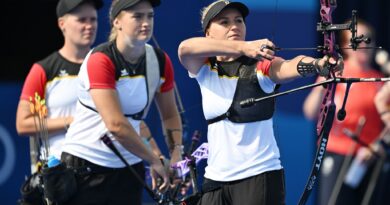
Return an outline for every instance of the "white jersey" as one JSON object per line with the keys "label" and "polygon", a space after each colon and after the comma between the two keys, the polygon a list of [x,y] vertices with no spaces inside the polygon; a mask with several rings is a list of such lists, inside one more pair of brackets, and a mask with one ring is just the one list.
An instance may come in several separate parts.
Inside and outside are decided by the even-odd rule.
{"label": "white jersey", "polygon": [[[80,69],[79,75],[80,85],[78,91],[79,102],[77,104],[75,117],[67,133],[63,151],[101,166],[115,168],[120,168],[125,166],[118,156],[100,140],[101,136],[105,135],[108,131],[103,121],[101,116],[97,111],[90,92],[91,89],[115,89],[118,95],[119,101],[122,111],[126,115],[132,115],[141,112],[152,99],[148,99],[148,93],[146,75],[146,70],[151,71],[151,69],[160,69],[156,85],[157,92],[167,92],[173,88],[173,71],[171,63],[166,54],[159,50],[155,56],[153,48],[146,50],[146,55],[135,65],[120,67],[118,63],[113,56],[120,55],[113,43],[110,42],[102,44],[89,53],[85,59]],[[111,139],[121,154],[130,165],[138,163],[141,159],[126,149],[113,137]],[[130,116],[126,116],[129,122],[138,134],[140,133],[140,120],[135,120]],[[162,58],[165,60],[157,63],[150,63],[157,58]],[[152,98],[156,90],[151,88]],[[117,72],[120,76],[115,76]]]}
{"label": "white jersey", "polygon": [[[247,123],[234,123],[226,119],[213,123],[208,126],[207,138],[209,143],[209,154],[205,177],[217,181],[232,181],[246,178],[273,170],[278,170],[282,168],[279,158],[280,156],[273,130],[273,118],[266,120]],[[237,85],[238,77],[218,74],[216,66],[211,66],[209,63],[202,66],[197,75],[189,75],[196,79],[200,87],[202,96],[203,111],[206,119],[212,119],[226,112],[229,108],[232,102],[235,91]],[[266,93],[270,93],[274,91],[275,87],[275,83],[267,77],[261,69],[257,69],[257,75],[260,86]]]}
{"label": "white jersey", "polygon": [[[46,105],[48,109],[47,119],[56,118],[74,116],[77,99],[77,95],[76,95],[78,83],[77,75],[79,71],[81,64],[71,62],[67,60],[56,51],[42,60],[33,65],[25,81],[21,95],[21,99],[29,101],[31,96],[33,100],[36,92],[41,98],[45,98]],[[59,159],[61,155],[63,143],[66,131],[65,132],[65,125],[63,131],[54,132],[48,135],[49,152],[48,155],[52,155]],[[42,144],[40,157],[43,161],[46,152]]]}

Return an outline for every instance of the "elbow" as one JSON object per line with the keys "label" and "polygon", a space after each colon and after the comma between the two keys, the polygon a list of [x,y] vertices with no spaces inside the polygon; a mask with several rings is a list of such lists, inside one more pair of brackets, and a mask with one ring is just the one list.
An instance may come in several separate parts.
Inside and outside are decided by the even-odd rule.
{"label": "elbow", "polygon": [[118,133],[119,132],[120,132],[122,126],[120,125],[123,124],[117,121],[110,121],[105,123],[106,125],[106,129],[107,127],[108,131],[114,134]]}
{"label": "elbow", "polygon": [[113,119],[114,120],[106,121],[105,123],[107,130],[115,136],[120,138],[123,135],[119,134],[123,132],[121,131],[124,130],[126,125],[126,123],[125,122],[121,120],[117,120]]}
{"label": "elbow", "polygon": [[23,125],[24,124],[18,121],[16,121],[16,130],[18,135],[21,136],[31,136],[35,134],[36,133],[32,133],[31,131],[29,131],[27,127]]}
{"label": "elbow", "polygon": [[178,48],[178,55],[180,60],[182,60],[183,56],[184,56],[189,53],[190,47],[188,44],[187,40],[186,40],[182,42],[181,42]]}

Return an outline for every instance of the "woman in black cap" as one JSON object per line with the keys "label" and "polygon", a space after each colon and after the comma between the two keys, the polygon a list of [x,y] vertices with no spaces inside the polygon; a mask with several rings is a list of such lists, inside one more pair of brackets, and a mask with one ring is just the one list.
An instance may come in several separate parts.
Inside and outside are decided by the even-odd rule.
{"label": "woman in black cap", "polygon": [[166,172],[158,156],[152,153],[143,143],[139,135],[141,121],[146,116],[149,107],[154,99],[159,110],[166,133],[171,135],[174,143],[171,152],[171,164],[180,160],[182,144],[181,122],[174,96],[174,78],[172,64],[167,54],[163,51],[146,44],[152,37],[154,17],[154,8],[160,4],[160,0],[116,0],[112,2],[110,13],[110,20],[112,29],[109,41],[98,46],[91,51],[83,62],[79,75],[79,101],[75,117],[67,133],[62,158],[69,167],[81,168],[86,166],[92,168],[78,179],[79,191],[69,204],[141,204],[143,185],[137,180],[137,176],[131,173],[117,156],[99,139],[103,136],[109,136],[121,154],[143,180],[144,176],[144,166],[142,160],[147,161],[155,172],[163,180],[159,190],[167,188],[170,183]]}
{"label": "woman in black cap", "polygon": [[202,94],[204,115],[208,122],[208,132],[209,154],[203,187],[203,194],[200,204],[206,205],[217,204],[237,204],[254,205],[285,204],[285,192],[283,168],[280,161],[280,156],[274,135],[272,118],[275,105],[274,99],[257,103],[253,106],[248,108],[241,108],[240,101],[249,98],[267,96],[274,93],[279,84],[298,78],[317,74],[324,69],[324,64],[328,61],[328,57],[317,59],[302,55],[287,61],[274,55],[274,44],[266,39],[251,41],[245,41],[246,31],[245,18],[249,13],[248,9],[242,2],[216,1],[205,8],[202,13],[202,26],[205,36],[187,39],[180,44],[178,52],[180,61],[189,72],[190,77],[195,78],[199,84]]}
{"label": "woman in black cap", "polygon": [[77,96],[76,92],[78,83],[77,76],[80,66],[95,40],[97,29],[97,9],[101,8],[104,3],[100,0],[61,0],[57,5],[57,9],[58,25],[64,37],[64,44],[60,50],[54,52],[44,59],[35,63],[32,67],[25,81],[17,110],[17,115],[16,126],[19,134],[33,136],[36,131],[33,116],[30,110],[30,96],[34,99],[36,91],[41,97],[46,99],[46,104],[48,108],[48,115],[47,128],[49,132],[50,148],[49,153],[60,159],[62,139],[64,138],[67,127],[72,122],[77,100]]}
{"label": "woman in black cap", "polygon": [[[97,9],[101,8],[104,3],[100,0],[60,0],[57,5],[57,9],[58,25],[64,37],[64,45],[59,50],[54,52],[42,60],[34,63],[25,81],[17,110],[16,121],[16,126],[18,134],[24,136],[33,136],[37,133],[33,115],[30,110],[30,96],[33,100],[36,92],[42,98],[46,100],[46,105],[48,109],[47,124],[49,150],[41,149],[41,160],[44,154],[51,155],[60,159],[63,144],[66,131],[70,123],[72,122],[77,100],[77,94],[76,94],[78,83],[77,76],[82,62],[95,40],[97,29]],[[36,172],[36,167],[33,163],[32,172]]]}

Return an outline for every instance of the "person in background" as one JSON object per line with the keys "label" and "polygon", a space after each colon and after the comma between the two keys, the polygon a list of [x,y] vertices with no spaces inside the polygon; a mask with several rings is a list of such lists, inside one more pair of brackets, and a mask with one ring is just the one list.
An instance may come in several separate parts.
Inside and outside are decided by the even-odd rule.
{"label": "person in background", "polygon": [[61,160],[70,168],[78,169],[87,166],[91,171],[76,178],[78,185],[78,192],[67,204],[136,204],[141,204],[142,198],[143,183],[138,181],[138,177],[128,170],[118,156],[107,147],[100,139],[103,136],[109,137],[124,158],[143,180],[144,178],[144,166],[142,160],[148,162],[150,166],[162,179],[162,183],[158,190],[163,191],[170,185],[169,177],[158,156],[147,148],[140,137],[140,124],[147,114],[150,104],[155,101],[162,120],[163,130],[172,137],[174,149],[170,152],[171,164],[181,160],[182,134],[181,122],[174,95],[174,80],[173,67],[169,56],[162,50],[146,44],[152,37],[154,22],[154,8],[160,4],[160,0],[116,0],[111,3],[110,14],[111,32],[109,41],[99,45],[90,52],[82,64],[79,74],[79,97],[73,122],[68,130]]}
{"label": "person in background", "polygon": [[[103,2],[99,0],[59,0],[56,11],[58,20],[58,26],[61,31],[64,38],[64,43],[62,47],[45,58],[33,64],[28,75],[25,80],[17,109],[16,118],[16,129],[19,135],[35,137],[40,128],[36,126],[34,116],[30,109],[30,103],[35,103],[35,101],[30,102],[30,97],[34,101],[36,93],[46,101],[46,106],[48,110],[47,123],[49,153],[45,153],[60,158],[64,139],[66,131],[73,119],[77,100],[77,94],[76,94],[78,83],[77,76],[82,62],[89,51],[91,46],[95,41],[97,29],[97,10],[103,6]],[[40,160],[43,160],[44,149],[37,147],[39,139],[34,139],[30,152],[40,152]],[[37,171],[35,160],[39,160],[33,156],[32,161],[32,173]]]}
{"label": "person in background", "polygon": [[45,99],[48,110],[47,125],[47,129],[49,133],[50,148],[49,152],[59,158],[61,154],[61,148],[66,131],[73,119],[77,100],[76,94],[78,83],[77,75],[81,65],[91,46],[95,41],[97,29],[97,9],[101,8],[104,3],[100,0],[60,0],[57,5],[57,9],[58,25],[64,37],[64,45],[59,50],[54,52],[44,59],[35,63],[32,67],[25,81],[17,110],[16,119],[16,128],[19,135],[26,136],[34,136],[37,132],[34,121],[34,117],[30,110],[30,97],[35,98],[35,93]]}
{"label": "person in background", "polygon": [[[338,195],[336,204],[360,204],[366,188],[367,180],[363,179],[359,186],[355,188],[343,184],[339,192],[332,194],[343,163],[350,154],[356,155],[361,146],[345,134],[345,129],[354,132],[358,129],[359,123],[359,119],[365,119],[365,124],[358,135],[360,140],[367,144],[373,143],[380,134],[383,127],[380,117],[376,110],[374,102],[374,97],[382,85],[381,83],[354,83],[350,89],[346,107],[346,117],[342,122],[335,118],[330,134],[326,153],[321,170],[319,186],[319,205],[327,205],[330,199]],[[376,78],[384,76],[381,73],[372,68],[373,49],[359,49],[355,51],[351,49],[343,49],[344,65],[343,76],[347,77],[364,78]],[[303,108],[306,118],[313,120],[317,118],[319,109],[324,92],[323,87],[315,87],[310,93],[305,100]],[[363,20],[359,19],[357,29],[358,35],[363,34],[368,37],[374,42],[374,36],[375,32],[371,26]],[[346,84],[338,84],[336,90],[335,97],[335,101],[337,109],[341,107],[344,97],[346,88]],[[351,36],[351,32],[347,30],[340,33],[340,47],[348,47]],[[370,161],[369,152],[362,147],[359,159],[366,162]],[[325,80],[320,77],[318,81]],[[365,176],[370,176],[368,172]]]}
{"label": "person in background", "polygon": [[248,205],[271,204],[285,204],[285,197],[284,172],[280,160],[280,153],[275,139],[273,127],[274,99],[256,103],[253,107],[244,108],[240,107],[240,102],[248,98],[255,98],[268,96],[276,92],[278,85],[299,78],[315,75],[332,66],[337,72],[342,70],[341,61],[337,62],[327,57],[317,59],[307,56],[301,55],[289,60],[285,60],[274,55],[275,45],[267,39],[249,41],[245,40],[247,31],[245,20],[249,13],[247,6],[242,3],[220,0],[212,3],[203,9],[201,21],[205,37],[195,37],[182,41],[178,50],[179,58],[184,67],[188,70],[190,78],[196,78],[201,90],[204,115],[208,123],[208,131],[207,136],[209,147],[209,156],[202,188],[203,195],[198,204],[207,205],[215,205],[244,204]]}

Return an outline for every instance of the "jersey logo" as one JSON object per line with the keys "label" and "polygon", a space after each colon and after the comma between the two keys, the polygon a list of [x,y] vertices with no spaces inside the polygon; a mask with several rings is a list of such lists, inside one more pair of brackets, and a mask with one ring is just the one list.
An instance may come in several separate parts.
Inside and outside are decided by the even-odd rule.
{"label": "jersey logo", "polygon": [[66,70],[62,69],[61,71],[60,69],[59,77],[62,77],[69,76],[69,75]]}
{"label": "jersey logo", "polygon": [[121,70],[121,77],[126,76],[130,75],[129,74],[125,68]]}

